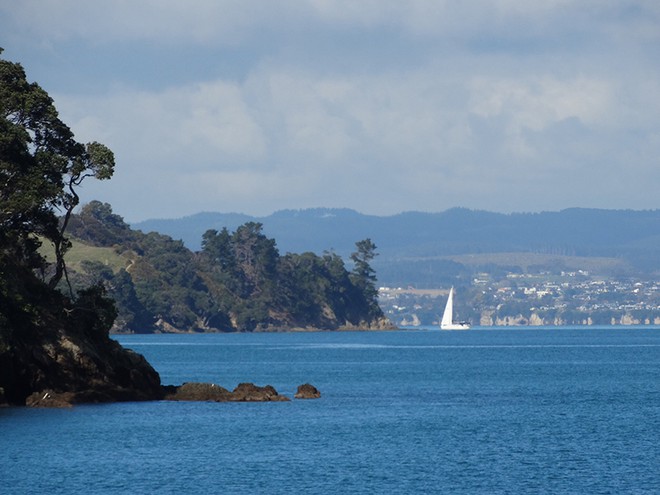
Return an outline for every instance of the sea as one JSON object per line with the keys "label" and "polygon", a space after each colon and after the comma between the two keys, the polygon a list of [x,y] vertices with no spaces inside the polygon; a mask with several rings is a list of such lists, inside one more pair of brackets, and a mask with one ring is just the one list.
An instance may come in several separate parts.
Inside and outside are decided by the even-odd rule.
{"label": "sea", "polygon": [[311,383],[321,391],[321,399],[271,403],[157,402],[82,405],[67,409],[0,408],[0,493],[5,494],[651,494],[660,494],[660,327],[556,328],[542,327],[441,332],[428,327],[385,332],[333,332],[114,336],[125,346],[145,355],[168,385],[192,381],[213,382],[231,389],[241,382],[273,385],[280,394],[292,397],[300,384]]}

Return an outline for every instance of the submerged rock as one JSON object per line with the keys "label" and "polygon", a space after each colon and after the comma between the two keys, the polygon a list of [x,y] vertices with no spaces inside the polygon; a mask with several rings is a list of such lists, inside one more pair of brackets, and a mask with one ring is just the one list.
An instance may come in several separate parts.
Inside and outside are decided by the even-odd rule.
{"label": "submerged rock", "polygon": [[299,386],[295,395],[294,394],[294,398],[299,399],[316,399],[321,397],[320,391],[312,385],[308,383]]}

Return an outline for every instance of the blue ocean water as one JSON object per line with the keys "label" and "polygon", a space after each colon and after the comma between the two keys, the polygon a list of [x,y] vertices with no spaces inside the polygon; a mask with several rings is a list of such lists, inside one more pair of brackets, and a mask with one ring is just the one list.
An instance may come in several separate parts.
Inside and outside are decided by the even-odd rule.
{"label": "blue ocean water", "polygon": [[322,391],[322,399],[281,403],[187,403],[161,402],[79,406],[66,410],[14,408],[0,409],[0,493],[99,494],[140,493],[176,494],[385,493],[390,494],[445,493],[458,494],[551,493],[584,494],[660,493],[660,328],[568,329],[471,330],[466,332],[425,331],[255,334],[139,335],[115,337],[123,344],[145,355],[160,373],[163,383],[178,384],[187,381],[212,381],[230,389],[242,381],[273,385],[282,394],[292,396],[298,384],[310,382]]}

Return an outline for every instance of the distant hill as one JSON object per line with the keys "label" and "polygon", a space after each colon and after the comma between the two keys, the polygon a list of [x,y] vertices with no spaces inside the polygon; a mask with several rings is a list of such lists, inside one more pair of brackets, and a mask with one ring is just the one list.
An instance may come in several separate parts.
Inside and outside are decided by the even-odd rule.
{"label": "distant hill", "polygon": [[271,236],[275,231],[284,237],[276,239],[278,248],[282,253],[290,252],[299,253],[310,251],[318,254],[330,249],[340,254],[349,254],[354,249],[356,241],[367,237],[381,230],[372,228],[385,218],[361,214],[349,209],[331,209],[320,208],[300,210],[282,210],[265,217],[257,217],[236,213],[216,213],[204,212],[177,219],[157,219],[131,224],[132,228],[147,232],[153,231],[168,235],[174,239],[181,239],[187,247],[195,251],[201,248],[202,235],[209,229],[221,230],[224,226],[230,231],[247,222],[258,222],[263,224],[265,234]]}
{"label": "distant hill", "polygon": [[[385,217],[365,215],[349,209],[317,209],[283,210],[266,217],[254,217],[240,214],[202,213],[178,219],[150,220],[133,224],[133,228],[146,232],[155,231],[182,240],[191,250],[199,250],[203,233],[208,229],[235,228],[248,221],[262,222],[264,234],[276,239],[279,252],[308,252],[320,253],[329,249],[344,257],[352,252],[357,239],[371,238],[377,246],[380,255],[374,262],[381,283],[433,285],[444,277],[455,277],[480,268],[475,264],[468,270],[469,260],[462,255],[477,255],[488,266],[521,266],[518,262],[520,252],[534,255],[538,263],[526,255],[523,269],[540,268],[547,264],[575,269],[581,268],[580,258],[590,258],[589,267],[593,270],[603,269],[621,275],[632,273],[649,275],[660,271],[660,210],[637,211],[572,208],[554,212],[504,214],[458,208],[439,213],[408,212]],[[508,252],[510,256],[493,257],[490,261],[482,255]]]}

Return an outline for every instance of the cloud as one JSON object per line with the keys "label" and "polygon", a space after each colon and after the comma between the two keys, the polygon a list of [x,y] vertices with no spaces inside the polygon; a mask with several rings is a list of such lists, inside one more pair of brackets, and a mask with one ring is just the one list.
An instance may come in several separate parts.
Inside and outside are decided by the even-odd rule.
{"label": "cloud", "polygon": [[251,163],[262,158],[265,151],[265,138],[243,100],[241,88],[231,82],[217,81],[154,92],[148,92],[123,89],[103,97],[78,97],[70,95],[55,95],[56,103],[64,108],[63,117],[71,126],[79,140],[105,140],[109,145],[125,152],[127,158],[136,164],[157,164],[161,167],[184,167],[188,170],[199,167],[220,166],[224,163]]}
{"label": "cloud", "polygon": [[[356,204],[390,213],[409,208],[409,198],[431,210],[438,204],[460,204],[479,190],[488,201],[517,183],[552,176],[553,171],[565,171],[569,159],[599,156],[597,136],[603,127],[616,128],[613,91],[605,81],[583,78],[561,80],[551,77],[531,77],[525,80],[477,77],[469,79],[444,75],[433,66],[397,77],[386,75],[323,75],[298,69],[290,72],[270,65],[255,71],[242,85],[221,80],[153,93],[122,91],[103,100],[66,100],[66,109],[79,109],[68,117],[80,140],[101,136],[122,151],[118,169],[148,169],[155,176],[167,173],[173,185],[159,184],[162,196],[191,198],[191,206],[216,202],[219,208],[256,212],[261,202],[280,207],[327,205]],[[578,132],[591,136],[582,149],[557,142],[570,134],[577,138]],[[568,163],[575,177],[582,164]],[[512,177],[507,184],[498,184],[502,175]],[[98,114],[88,115],[89,108],[95,108]],[[393,199],[374,201],[381,196]]]}
{"label": "cloud", "polygon": [[[652,0],[637,0],[623,4],[615,0],[550,0],[542,2],[531,2],[523,0],[477,0],[461,3],[448,0],[365,0],[358,2],[347,0],[281,0],[277,2],[216,0],[199,0],[189,3],[172,0],[115,0],[111,2],[91,2],[83,0],[60,0],[56,2],[44,2],[40,0],[23,0],[1,8],[12,22],[40,40],[55,42],[70,38],[87,40],[93,43],[123,42],[127,40],[148,41],[164,44],[187,43],[205,44],[214,43],[241,43],[261,34],[271,36],[277,33],[293,36],[302,33],[307,36],[316,30],[342,30],[354,28],[362,30],[390,29],[412,36],[430,38],[458,37],[464,38],[491,34],[560,36],[577,29],[603,25],[615,32],[632,24],[642,28],[637,30],[657,39],[658,33],[653,28],[660,14],[657,3]],[[586,21],[595,18],[602,23]]]}
{"label": "cloud", "polygon": [[567,80],[559,80],[553,77],[535,77],[526,80],[477,77],[471,83],[470,112],[483,119],[502,117],[504,121],[506,146],[513,154],[526,158],[532,157],[536,152],[529,143],[525,141],[524,134],[528,131],[539,133],[560,122],[569,119],[576,119],[586,126],[595,126],[604,125],[614,106],[612,89],[607,82],[583,77]]}
{"label": "cloud", "polygon": [[110,2],[92,2],[77,0],[63,0],[45,3],[39,0],[23,0],[6,10],[18,24],[22,24],[29,32],[38,34],[41,41],[49,40],[55,42],[71,38],[87,40],[94,43],[123,42],[128,40],[139,41],[152,41],[168,44],[174,44],[183,40],[201,44],[216,41],[231,43],[241,39],[241,32],[259,25],[266,20],[268,15],[276,12],[276,6],[250,0],[241,1],[241,8],[236,8],[236,2],[216,0],[196,0],[193,4],[170,0],[117,0]]}
{"label": "cloud", "polygon": [[54,97],[63,117],[81,141],[100,140],[117,153],[117,174],[109,184],[86,185],[85,197],[107,200],[132,221],[151,216],[179,216],[201,210],[236,210],[263,215],[282,207],[347,206],[378,215],[416,209],[436,211],[458,205],[503,211],[590,206],[657,207],[653,185],[660,180],[656,157],[660,155],[660,68],[656,61],[660,30],[660,6],[651,0],[559,0],[540,2],[517,0],[458,2],[446,0],[320,0],[275,2],[202,0],[190,3],[160,0],[98,2],[25,0],[0,7],[0,28],[10,41],[7,52],[24,53],[29,71]]}

